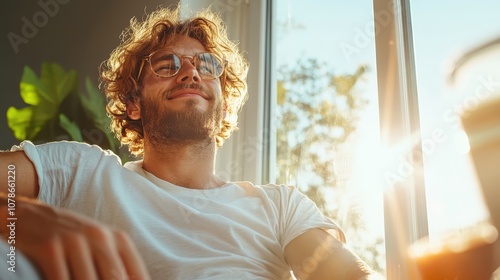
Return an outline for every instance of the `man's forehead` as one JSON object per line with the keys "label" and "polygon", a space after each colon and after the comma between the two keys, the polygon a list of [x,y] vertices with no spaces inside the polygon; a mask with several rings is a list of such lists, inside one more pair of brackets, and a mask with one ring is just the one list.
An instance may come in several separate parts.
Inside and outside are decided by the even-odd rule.
{"label": "man's forehead", "polygon": [[159,50],[169,51],[174,52],[178,54],[185,55],[193,55],[202,52],[206,52],[207,50],[201,43],[201,42],[196,39],[190,37],[184,36],[177,36],[167,41],[165,45],[159,48]]}

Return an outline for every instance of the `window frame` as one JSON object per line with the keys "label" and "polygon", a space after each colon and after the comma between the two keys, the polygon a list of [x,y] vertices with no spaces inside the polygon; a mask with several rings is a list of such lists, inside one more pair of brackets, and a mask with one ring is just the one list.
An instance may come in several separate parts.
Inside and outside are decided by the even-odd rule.
{"label": "window frame", "polygon": [[[420,123],[414,54],[409,0],[373,0],[377,70],[381,146],[386,147],[399,146],[403,143],[412,143],[409,152],[411,157],[414,170],[403,182],[385,186],[384,195],[384,204],[386,255],[386,267],[387,279],[407,279],[414,268],[409,266],[407,259],[407,248],[409,244],[428,234],[428,229],[422,154]],[[383,172],[398,172],[390,169]],[[393,155],[384,155],[390,157]]]}

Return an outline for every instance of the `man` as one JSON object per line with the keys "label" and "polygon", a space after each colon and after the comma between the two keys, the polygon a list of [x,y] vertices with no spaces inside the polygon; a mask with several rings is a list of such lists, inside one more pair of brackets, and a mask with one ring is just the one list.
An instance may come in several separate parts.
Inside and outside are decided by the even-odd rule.
{"label": "man", "polygon": [[[214,175],[214,163],[217,149],[236,127],[236,116],[247,96],[246,83],[247,64],[233,43],[228,40],[222,21],[207,10],[185,21],[179,19],[179,10],[158,9],[141,22],[134,21],[124,34],[122,42],[103,65],[101,75],[103,88],[109,100],[107,108],[112,120],[112,127],[122,143],[128,145],[130,152],[143,159],[122,165],[116,156],[95,146],[70,142],[50,143],[36,146],[26,141],[11,152],[1,153],[2,167],[15,169],[15,194],[37,199],[48,204],[16,199],[16,245],[33,263],[46,279],[194,279],[291,279],[290,269],[298,279],[375,279],[376,275],[355,255],[345,247],[343,234],[336,224],[323,216],[312,202],[294,188],[283,186],[255,186],[248,182],[226,182]],[[0,218],[7,220],[6,202],[3,198]],[[3,187],[8,175],[3,171],[0,177]],[[10,234],[2,226],[4,237]]]}

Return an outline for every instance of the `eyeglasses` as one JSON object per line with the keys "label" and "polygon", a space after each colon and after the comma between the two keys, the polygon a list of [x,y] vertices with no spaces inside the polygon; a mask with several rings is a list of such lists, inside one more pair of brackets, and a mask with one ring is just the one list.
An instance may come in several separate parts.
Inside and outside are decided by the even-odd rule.
{"label": "eyeglasses", "polygon": [[207,52],[198,53],[193,56],[181,56],[172,52],[162,51],[158,51],[152,53],[142,60],[139,72],[137,78],[139,80],[145,61],[148,61],[152,71],[156,76],[165,78],[172,77],[178,74],[183,64],[184,58],[188,58],[193,66],[195,66],[198,73],[202,79],[215,79],[220,77],[224,71],[225,63],[216,54]]}

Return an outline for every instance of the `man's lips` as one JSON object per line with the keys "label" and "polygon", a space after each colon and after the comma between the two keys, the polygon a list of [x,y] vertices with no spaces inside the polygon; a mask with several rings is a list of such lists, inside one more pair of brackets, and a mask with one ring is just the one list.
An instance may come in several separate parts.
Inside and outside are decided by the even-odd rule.
{"label": "man's lips", "polygon": [[203,92],[199,90],[195,89],[181,89],[183,90],[178,90],[174,92],[167,97],[167,100],[170,100],[178,98],[187,97],[194,97],[199,96],[207,100],[210,98]]}

